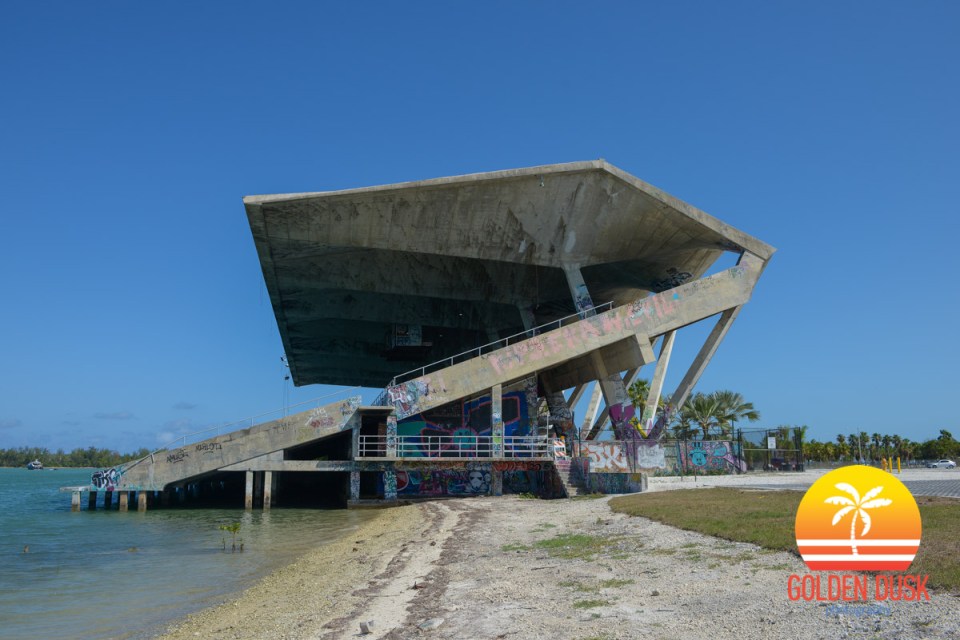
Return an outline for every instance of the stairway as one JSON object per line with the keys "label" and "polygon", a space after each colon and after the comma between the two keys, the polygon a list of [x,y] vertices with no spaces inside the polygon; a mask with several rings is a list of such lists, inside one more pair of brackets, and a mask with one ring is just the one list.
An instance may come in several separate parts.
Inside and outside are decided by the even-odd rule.
{"label": "stairway", "polygon": [[557,459],[554,463],[557,474],[564,487],[566,497],[571,498],[586,492],[582,490],[581,485],[582,481],[579,476],[579,472],[573,469],[571,460],[567,459]]}

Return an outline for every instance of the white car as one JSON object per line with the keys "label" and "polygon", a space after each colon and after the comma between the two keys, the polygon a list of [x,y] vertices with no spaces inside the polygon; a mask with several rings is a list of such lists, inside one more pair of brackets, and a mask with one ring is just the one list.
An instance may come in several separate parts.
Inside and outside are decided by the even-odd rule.
{"label": "white car", "polygon": [[948,459],[943,459],[931,462],[927,464],[927,468],[955,468],[957,464],[953,461]]}

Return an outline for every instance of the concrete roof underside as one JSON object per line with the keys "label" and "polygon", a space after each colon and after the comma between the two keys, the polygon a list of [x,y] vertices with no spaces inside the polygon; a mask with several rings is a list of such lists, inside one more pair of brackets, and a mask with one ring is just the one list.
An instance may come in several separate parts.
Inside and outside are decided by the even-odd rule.
{"label": "concrete roof underside", "polygon": [[[397,374],[525,330],[521,308],[532,312],[535,325],[576,313],[564,269],[578,266],[594,303],[623,304],[702,276],[724,251],[753,253],[766,261],[773,248],[601,160],[486,173],[342,191],[245,197],[244,203],[293,379],[298,386],[316,383],[381,387]],[[396,325],[421,325],[423,346],[415,349],[388,348],[388,339]]]}

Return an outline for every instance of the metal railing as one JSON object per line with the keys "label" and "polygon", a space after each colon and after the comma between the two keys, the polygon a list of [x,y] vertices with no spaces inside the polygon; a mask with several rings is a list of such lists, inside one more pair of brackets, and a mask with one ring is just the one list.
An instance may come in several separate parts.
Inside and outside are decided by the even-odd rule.
{"label": "metal railing", "polygon": [[[389,386],[394,386],[403,380],[423,376],[429,371],[450,366],[458,361],[462,362],[496,350],[508,346],[512,343],[532,338],[547,331],[590,317],[613,308],[613,302],[611,301],[535,327],[526,331],[509,336],[431,363],[398,375],[392,379]],[[377,398],[377,402],[386,402],[387,395],[385,391]]]}
{"label": "metal railing", "polygon": [[360,435],[356,458],[440,458],[444,459],[525,458],[551,458],[555,447],[549,438],[538,436],[502,436],[497,443],[493,436],[457,435],[427,436],[416,435],[410,436],[398,436],[394,439],[396,452],[388,454],[388,437],[384,435]]}

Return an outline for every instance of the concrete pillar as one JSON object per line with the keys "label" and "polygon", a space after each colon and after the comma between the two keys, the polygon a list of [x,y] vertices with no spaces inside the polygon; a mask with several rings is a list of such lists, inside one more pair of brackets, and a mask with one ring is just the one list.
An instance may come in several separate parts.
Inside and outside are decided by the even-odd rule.
{"label": "concrete pillar", "polygon": [[127,512],[128,510],[129,492],[124,491],[119,492],[118,508],[120,512]]}
{"label": "concrete pillar", "polygon": [[106,491],[104,494],[104,510],[110,510],[112,506],[112,500],[114,492],[110,491]]}
{"label": "concrete pillar", "polygon": [[679,385],[669,401],[673,411],[679,411],[683,405],[719,346],[742,307],[738,306],[723,312]]}
{"label": "concrete pillar", "polygon": [[147,512],[147,498],[148,496],[146,491],[138,491],[137,494],[137,506],[138,512]]}
{"label": "concrete pillar", "polygon": [[547,404],[549,411],[549,418],[550,422],[560,433],[564,435],[568,442],[572,442],[574,435],[573,415],[561,390],[556,392],[547,392],[546,397]]}
{"label": "concrete pillar", "polygon": [[97,491],[90,491],[88,497],[88,510],[96,510],[97,495]]}
{"label": "concrete pillar", "polygon": [[594,351],[590,354],[607,407],[610,419],[613,424],[615,435],[620,440],[631,439],[632,434],[628,432],[632,427],[629,423],[635,412],[622,378],[618,372],[609,373],[603,360],[598,351]]}
{"label": "concrete pillar", "polygon": [[491,494],[494,496],[503,496],[503,471],[493,469],[491,472]]}
{"label": "concrete pillar", "polygon": [[594,420],[596,417],[599,405],[599,401],[601,396],[601,388],[599,382],[596,382],[593,389],[580,430],[582,435],[589,437]]}
{"label": "concrete pillar", "polygon": [[350,471],[350,501],[357,501],[360,497],[360,471]]}
{"label": "concrete pillar", "polygon": [[71,511],[79,512],[81,509],[81,491],[73,491],[71,501]]}
{"label": "concrete pillar", "polygon": [[387,417],[386,428],[386,456],[389,458],[397,457],[397,419],[395,415],[390,415]]}
{"label": "concrete pillar", "polygon": [[522,306],[518,306],[518,308],[523,326],[525,331],[529,331],[533,329],[537,326],[535,314],[532,307]]}
{"label": "concrete pillar", "polygon": [[271,508],[273,473],[272,471],[264,471],[263,488],[263,509],[268,510]]}
{"label": "concrete pillar", "polygon": [[491,390],[491,442],[492,446],[491,455],[495,458],[503,458],[504,454],[504,425],[502,415],[502,384],[497,384]]}
{"label": "concrete pillar", "polygon": [[564,270],[569,287],[578,313],[584,318],[595,315],[594,304],[585,283],[580,270],[579,265],[564,265]]}
{"label": "concrete pillar", "polygon": [[660,433],[654,433],[657,408],[673,347],[675,335],[675,331],[670,331],[664,336],[652,381],[641,419],[641,428],[645,437],[650,438],[658,437]]}
{"label": "concrete pillar", "polygon": [[253,471],[245,471],[245,483],[244,506],[245,510],[251,510],[253,506]]}
{"label": "concrete pillar", "polygon": [[384,491],[384,499],[388,501],[393,501],[397,500],[397,491],[396,476],[395,469],[391,463],[383,473]]}

